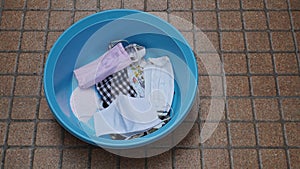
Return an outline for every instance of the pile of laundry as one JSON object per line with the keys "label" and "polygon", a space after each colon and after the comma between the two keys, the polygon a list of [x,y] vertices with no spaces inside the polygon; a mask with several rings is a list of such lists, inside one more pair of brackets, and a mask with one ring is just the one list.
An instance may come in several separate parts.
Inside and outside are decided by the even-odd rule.
{"label": "pile of laundry", "polygon": [[171,119],[171,108],[174,92],[174,75],[172,65],[168,56],[163,56],[159,57],[155,56],[145,59],[146,52],[146,48],[137,44],[128,44],[123,46],[124,41],[110,42],[108,51],[95,60],[85,65],[74,70],[74,74],[78,82],[78,86],[72,93],[70,100],[71,109],[79,121],[86,123],[92,119],[94,124],[94,128],[96,136],[110,135],[111,139],[126,140],[141,137],[153,132],[165,125]]}

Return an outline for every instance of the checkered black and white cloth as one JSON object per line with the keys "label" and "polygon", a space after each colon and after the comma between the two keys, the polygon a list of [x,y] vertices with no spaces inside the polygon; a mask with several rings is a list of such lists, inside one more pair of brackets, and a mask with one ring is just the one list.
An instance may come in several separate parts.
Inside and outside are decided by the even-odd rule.
{"label": "checkered black and white cloth", "polygon": [[96,87],[98,91],[102,97],[103,105],[104,108],[108,107],[116,98],[118,95],[122,93],[122,94],[133,97],[137,97],[137,93],[136,92],[130,84],[128,78],[127,69],[123,69],[123,70],[117,72],[109,76],[97,84],[96,83]]}

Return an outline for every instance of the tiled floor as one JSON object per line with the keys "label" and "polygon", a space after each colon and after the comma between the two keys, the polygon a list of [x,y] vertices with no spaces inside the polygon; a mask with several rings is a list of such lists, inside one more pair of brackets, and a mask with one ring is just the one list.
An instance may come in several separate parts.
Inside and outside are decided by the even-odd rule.
{"label": "tiled floor", "polygon": [[[294,0],[63,0],[0,0],[0,133],[0,154],[1,168],[124,168],[281,168],[300,168],[300,60],[299,56],[300,40],[300,0]],[[73,23],[86,15],[112,8],[132,8],[151,12],[168,20],[180,29],[194,48],[196,55],[210,55],[198,45],[199,28],[206,34],[215,46],[219,53],[226,73],[227,95],[224,116],[217,129],[209,140],[202,144],[198,144],[200,128],[205,120],[205,116],[209,108],[210,99],[219,96],[211,96],[209,80],[205,69],[199,67],[201,103],[199,119],[185,140],[176,147],[161,155],[145,159],[129,159],[110,154],[102,149],[85,144],[66,132],[54,119],[47,105],[43,91],[42,79],[44,63],[51,46],[62,32]],[[195,27],[187,25],[177,24],[166,14],[179,16],[193,23]],[[213,78],[223,78],[216,73]]]}

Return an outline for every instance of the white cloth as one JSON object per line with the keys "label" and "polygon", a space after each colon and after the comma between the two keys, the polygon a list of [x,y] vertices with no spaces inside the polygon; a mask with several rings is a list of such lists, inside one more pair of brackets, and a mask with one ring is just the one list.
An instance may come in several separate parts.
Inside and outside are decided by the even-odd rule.
{"label": "white cloth", "polygon": [[167,56],[162,56],[164,57],[154,58],[149,58],[147,61],[146,65],[144,67],[145,89],[145,97],[151,100],[151,104],[155,107],[158,113],[158,114],[163,113],[169,112],[170,108],[171,108],[174,92],[174,75],[171,62]]}
{"label": "white cloth", "polygon": [[170,61],[168,57],[164,56],[159,58],[152,58],[148,59],[147,63],[143,63],[144,65],[145,89],[145,98],[134,98],[127,96],[123,95],[119,95],[106,109],[96,112],[94,116],[94,120],[96,136],[100,136],[108,134],[128,134],[132,133],[141,132],[152,128],[158,126],[164,122],[157,117],[161,114],[169,111],[172,103],[174,91],[174,76],[172,66]]}
{"label": "white cloth", "polygon": [[78,87],[72,92],[70,100],[70,106],[74,114],[80,121],[87,122],[94,114],[99,108],[100,110],[100,101],[99,97],[94,88],[82,89]]}
{"label": "white cloth", "polygon": [[106,109],[96,112],[94,116],[94,121],[96,136],[100,136],[110,134],[121,134],[137,132],[141,131],[141,132],[151,128],[163,122],[159,119],[156,112],[152,108],[151,104],[144,98],[134,98],[127,96],[123,95],[119,95]]}

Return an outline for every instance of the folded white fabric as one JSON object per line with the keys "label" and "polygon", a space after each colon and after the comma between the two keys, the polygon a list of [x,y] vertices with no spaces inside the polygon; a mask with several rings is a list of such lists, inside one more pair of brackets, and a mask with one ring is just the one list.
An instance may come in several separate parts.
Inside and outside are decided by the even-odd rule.
{"label": "folded white fabric", "polygon": [[116,100],[111,103],[106,109],[96,112],[94,116],[94,121],[96,136],[100,136],[108,134],[121,134],[130,133],[147,130],[161,123],[163,121],[158,118],[156,111],[154,111],[149,102],[146,98],[134,98],[127,96],[123,95],[119,95]]}
{"label": "folded white fabric", "polygon": [[94,114],[99,108],[100,110],[100,101],[99,97],[94,88],[82,89],[78,87],[72,92],[70,100],[70,106],[74,114],[80,121],[87,122]]}

